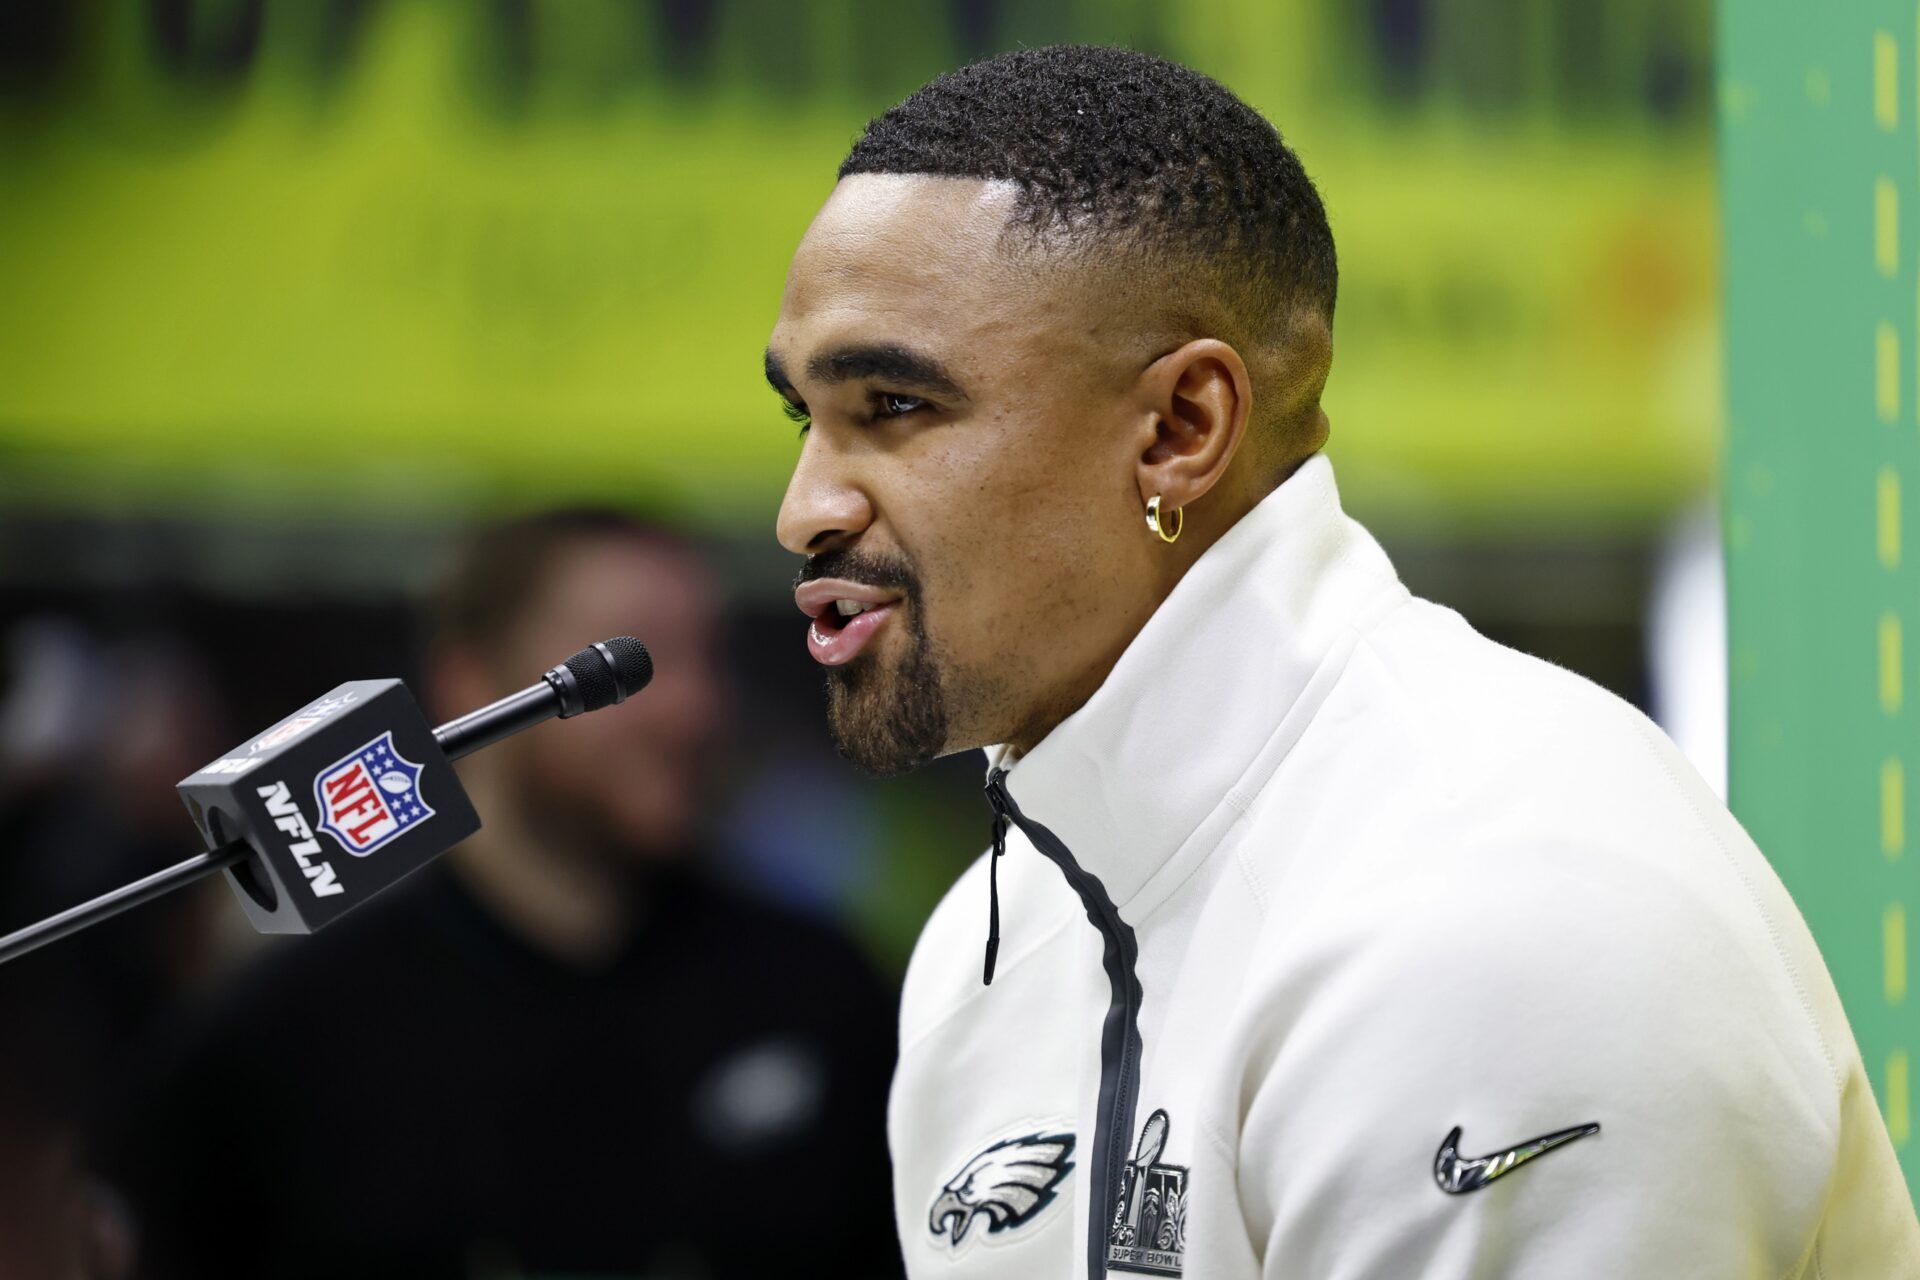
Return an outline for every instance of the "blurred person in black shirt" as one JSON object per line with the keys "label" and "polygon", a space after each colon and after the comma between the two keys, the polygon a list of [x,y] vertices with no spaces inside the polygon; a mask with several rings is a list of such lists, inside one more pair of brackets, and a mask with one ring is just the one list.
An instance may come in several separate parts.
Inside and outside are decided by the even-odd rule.
{"label": "blurred person in black shirt", "polygon": [[458,849],[327,931],[278,946],[164,1050],[103,1146],[103,1163],[132,1206],[144,1276],[202,1277],[898,1275],[900,1267],[890,1220],[883,1112],[893,1053],[893,999],[848,942],[830,930],[722,887],[706,875],[698,841],[729,698],[718,663],[721,616],[707,569],[687,545],[615,515],[570,511],[491,528],[468,544],[433,607],[424,681],[431,716],[444,720],[521,687],[559,656],[614,633],[638,634],[656,657],[652,686],[619,709],[533,729],[465,760],[459,768],[486,827]]}

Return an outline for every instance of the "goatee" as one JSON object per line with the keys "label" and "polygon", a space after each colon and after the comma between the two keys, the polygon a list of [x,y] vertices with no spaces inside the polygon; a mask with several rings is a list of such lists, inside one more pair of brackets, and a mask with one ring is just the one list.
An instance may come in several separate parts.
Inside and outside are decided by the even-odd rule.
{"label": "goatee", "polygon": [[827,668],[828,728],[838,752],[854,767],[875,777],[895,777],[925,765],[940,753],[948,737],[948,712],[938,668],[920,610],[909,601],[907,609],[908,647],[905,656],[892,667],[881,666],[878,654],[865,654],[844,665]]}
{"label": "goatee", "polygon": [[823,577],[839,577],[903,594],[896,621],[906,626],[904,654],[892,665],[883,664],[876,645],[846,664],[826,668],[828,727],[837,751],[858,770],[879,777],[897,776],[925,765],[943,750],[948,736],[949,714],[938,661],[925,623],[919,580],[909,562],[839,549],[809,558],[795,584]]}

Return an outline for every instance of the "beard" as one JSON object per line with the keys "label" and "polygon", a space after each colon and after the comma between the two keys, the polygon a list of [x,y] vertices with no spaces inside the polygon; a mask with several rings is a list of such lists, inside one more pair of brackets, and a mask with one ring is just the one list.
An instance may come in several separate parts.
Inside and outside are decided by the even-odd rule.
{"label": "beard", "polygon": [[942,679],[942,669],[926,627],[918,579],[907,562],[838,551],[821,554],[808,562],[799,581],[822,577],[839,577],[903,592],[906,652],[889,665],[872,649],[839,666],[825,669],[828,730],[838,753],[859,771],[877,777],[893,777],[915,770],[940,755],[948,739],[950,716]]}
{"label": "beard", "polygon": [[941,753],[948,736],[948,713],[939,671],[919,608],[908,606],[908,653],[892,666],[883,666],[877,654],[862,655],[847,664],[826,669],[829,732],[840,755],[856,768],[875,777],[898,776],[923,766]]}

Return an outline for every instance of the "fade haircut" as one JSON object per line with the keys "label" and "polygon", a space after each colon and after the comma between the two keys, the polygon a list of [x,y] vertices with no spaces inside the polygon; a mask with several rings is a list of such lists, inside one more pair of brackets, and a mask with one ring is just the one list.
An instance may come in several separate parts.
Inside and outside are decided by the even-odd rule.
{"label": "fade haircut", "polygon": [[1326,375],[1337,286],[1336,254],[1323,203],[1299,160],[1267,120],[1215,80],[1176,63],[1125,49],[1062,44],[1001,54],[939,77],[870,122],[839,168],[839,175],[912,174],[1009,181],[1019,189],[1008,229],[1038,248],[1065,248],[1083,260],[1111,259],[1144,298],[1151,293],[1165,338],[1220,337],[1240,349],[1262,394],[1274,394],[1287,415],[1314,409]]}

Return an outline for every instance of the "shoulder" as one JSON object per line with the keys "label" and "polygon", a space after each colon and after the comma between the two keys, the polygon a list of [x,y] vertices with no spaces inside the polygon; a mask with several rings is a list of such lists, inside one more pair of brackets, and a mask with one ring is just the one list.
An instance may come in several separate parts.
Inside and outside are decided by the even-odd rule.
{"label": "shoulder", "polygon": [[1437,849],[1457,846],[1470,865],[1477,849],[1505,845],[1536,850],[1527,865],[1535,871],[1688,879],[1694,892],[1710,900],[1741,899],[1750,910],[1766,895],[1732,891],[1772,873],[1725,806],[1661,730],[1625,699],[1573,672],[1491,641],[1449,609],[1415,599],[1366,634],[1298,750],[1324,779],[1320,804],[1361,848],[1407,861],[1393,873],[1417,873]]}
{"label": "shoulder", "polygon": [[1535,748],[1551,744],[1576,757],[1609,753],[1645,761],[1640,729],[1651,722],[1628,702],[1583,675],[1483,636],[1454,610],[1415,597],[1367,631],[1357,645],[1336,695],[1357,702],[1424,744],[1466,764],[1552,767],[1554,760],[1541,757]]}
{"label": "shoulder", "polygon": [[[1436,1065],[1408,1059],[1406,1045],[1420,1044],[1510,1078],[1516,1091],[1566,1070],[1601,1083],[1738,1077],[1776,1097],[1792,1097],[1814,1129],[1829,1125],[1851,1040],[1818,951],[1790,898],[1760,851],[1662,732],[1630,704],[1582,677],[1485,639],[1451,611],[1417,600],[1368,633],[1328,707],[1336,731],[1315,745],[1322,785],[1311,822],[1316,842],[1272,874],[1274,907],[1261,944],[1275,986],[1266,996],[1299,1016],[1309,1005],[1351,1027],[1321,1048],[1336,1057],[1361,1044],[1381,1055],[1375,1070],[1432,1075]],[[1262,811],[1246,857],[1263,862],[1280,844],[1277,810]]]}
{"label": "shoulder", "polygon": [[1637,797],[1610,801],[1575,783],[1542,783],[1549,800],[1520,806],[1494,786],[1467,790],[1459,803],[1485,810],[1471,820],[1436,820],[1430,810],[1384,828],[1336,874],[1308,910],[1271,916],[1252,969],[1257,976],[1247,1007],[1248,1072],[1311,1113],[1309,1098],[1359,1087],[1383,1103],[1382,1125],[1431,1126],[1447,1113],[1543,1131],[1598,1118],[1647,1152],[1666,1152],[1679,1164],[1704,1154],[1763,1162],[1772,1156],[1743,1135],[1764,1114],[1774,1139],[1829,1151],[1837,1137],[1841,1089],[1858,1067],[1837,998],[1802,920],[1762,857],[1727,818],[1736,842],[1694,813],[1676,783],[1636,777]]}

